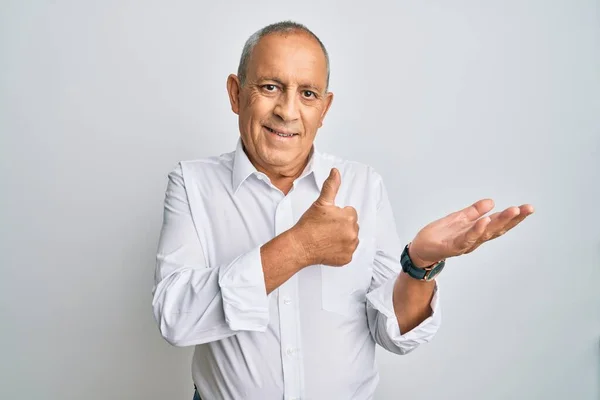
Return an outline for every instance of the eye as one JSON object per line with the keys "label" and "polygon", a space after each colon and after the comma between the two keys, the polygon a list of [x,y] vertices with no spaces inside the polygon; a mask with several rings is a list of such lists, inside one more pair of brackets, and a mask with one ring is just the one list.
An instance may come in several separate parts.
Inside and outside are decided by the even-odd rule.
{"label": "eye", "polygon": [[262,88],[268,92],[272,92],[276,90],[277,89],[276,85],[270,84],[267,84],[262,86]]}
{"label": "eye", "polygon": [[308,90],[304,90],[303,92],[303,96],[306,98],[315,98],[316,96],[316,94],[312,91]]}

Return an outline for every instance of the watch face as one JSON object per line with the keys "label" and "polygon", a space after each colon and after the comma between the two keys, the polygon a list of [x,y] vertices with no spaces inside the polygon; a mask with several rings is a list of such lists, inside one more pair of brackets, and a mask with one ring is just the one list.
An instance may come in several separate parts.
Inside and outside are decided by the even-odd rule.
{"label": "watch face", "polygon": [[434,267],[433,268],[428,275],[426,279],[427,280],[429,281],[434,279],[443,269],[445,265],[445,261],[442,261]]}

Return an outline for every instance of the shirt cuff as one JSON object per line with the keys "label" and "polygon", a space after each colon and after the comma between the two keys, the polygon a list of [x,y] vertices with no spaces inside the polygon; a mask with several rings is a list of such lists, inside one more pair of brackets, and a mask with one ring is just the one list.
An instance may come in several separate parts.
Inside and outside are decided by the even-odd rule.
{"label": "shirt cuff", "polygon": [[219,273],[219,284],[221,291],[225,320],[231,330],[260,331],[265,331],[269,322],[269,309],[261,257],[260,252],[260,246],[240,256],[228,265],[220,268]]}
{"label": "shirt cuff", "polygon": [[[367,307],[374,309],[377,313],[376,323],[378,327],[379,336],[386,336],[381,340],[385,343],[384,347],[391,351],[403,354],[408,353],[419,345],[425,343],[430,342],[439,328],[441,321],[441,313],[438,284],[434,287],[434,294],[430,304],[432,311],[431,315],[410,331],[405,333],[401,333],[394,309],[393,302],[393,291],[397,277],[394,277],[375,290],[367,294]],[[381,335],[384,331],[386,335]]]}

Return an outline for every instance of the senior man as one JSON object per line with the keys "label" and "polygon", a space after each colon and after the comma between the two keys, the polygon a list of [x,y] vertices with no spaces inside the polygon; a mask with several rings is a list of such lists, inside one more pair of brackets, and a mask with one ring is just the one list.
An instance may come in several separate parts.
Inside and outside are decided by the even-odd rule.
{"label": "senior man", "polygon": [[381,176],[368,166],[319,152],[312,143],[332,103],[333,95],[328,89],[329,61],[325,46],[307,27],[290,21],[267,26],[250,37],[244,47],[237,74],[226,79],[232,111],[238,115],[240,136],[236,151],[212,158],[181,162],[169,176],[153,293],[153,311],[164,339],[176,346],[195,346],[192,374],[197,390],[195,399],[324,399],[372,399],[379,378],[375,363],[375,343],[394,353],[405,354],[432,339],[440,324],[439,294],[434,277],[443,269],[446,259],[473,251],[483,243],[508,231],[533,212],[533,207],[527,204],[485,216],[494,207],[492,199],[482,200],[427,225],[407,244],[399,242],[392,210]]}

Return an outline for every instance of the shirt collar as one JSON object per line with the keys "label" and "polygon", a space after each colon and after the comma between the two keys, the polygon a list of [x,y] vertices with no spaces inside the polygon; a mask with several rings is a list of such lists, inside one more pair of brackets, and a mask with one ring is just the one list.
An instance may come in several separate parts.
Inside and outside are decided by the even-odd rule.
{"label": "shirt collar", "polygon": [[[313,145],[310,155],[309,161],[299,179],[312,174],[315,183],[319,191],[321,190],[324,182],[330,174],[331,162],[329,158],[320,153]],[[248,158],[243,148],[243,143],[240,137],[237,143],[234,158],[232,179],[233,190],[235,194],[239,188],[250,175],[258,172]]]}
{"label": "shirt collar", "polygon": [[241,138],[239,138],[237,144],[234,157],[232,180],[233,189],[234,193],[238,190],[242,183],[253,173],[257,172],[256,168],[252,164],[245,153],[243,149],[243,144]]}
{"label": "shirt collar", "polygon": [[332,166],[331,160],[318,151],[314,145],[313,146],[310,158],[308,163],[302,176],[312,173],[315,182],[319,191],[321,191],[323,184],[330,174],[330,170]]}

